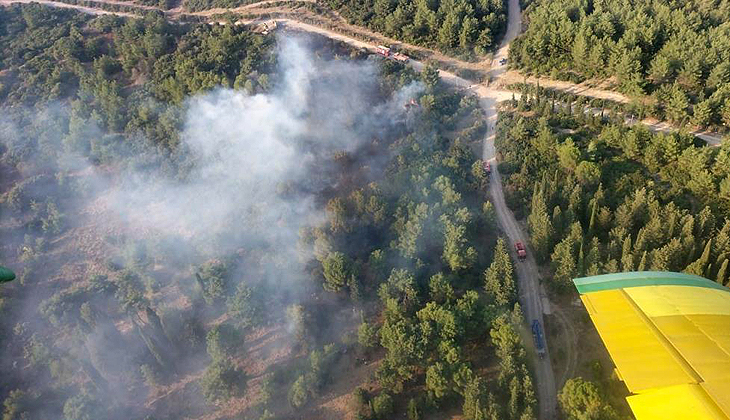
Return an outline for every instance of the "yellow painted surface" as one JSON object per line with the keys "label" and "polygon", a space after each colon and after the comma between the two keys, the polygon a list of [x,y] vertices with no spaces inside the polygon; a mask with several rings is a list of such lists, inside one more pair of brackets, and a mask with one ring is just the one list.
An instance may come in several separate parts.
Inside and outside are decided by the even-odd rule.
{"label": "yellow painted surface", "polygon": [[623,289],[644,312],[650,318],[662,316],[704,314],[730,316],[730,293],[721,290],[699,287],[668,285],[664,286],[654,286],[634,287]]}
{"label": "yellow painted surface", "polygon": [[684,285],[651,285],[584,293],[581,297],[620,375],[633,395],[627,398],[637,420],[730,420],[730,293],[724,290]]}
{"label": "yellow painted surface", "polygon": [[[668,341],[675,347],[677,351],[699,375],[703,381],[730,379],[730,356],[711,335],[706,334],[700,326],[694,323],[692,318],[679,315],[653,318],[651,320]],[[725,316],[725,320],[728,324],[726,329],[730,333],[730,317]]]}
{"label": "yellow painted surface", "polygon": [[723,380],[721,381],[709,381],[700,384],[705,391],[723,412],[726,417],[730,418],[730,380]]}
{"label": "yellow painted surface", "polygon": [[639,395],[629,396],[627,400],[637,420],[728,420],[728,418],[701,386],[694,384],[685,384],[658,389]]}
{"label": "yellow painted surface", "polygon": [[688,315],[687,318],[691,320],[700,330],[713,339],[714,342],[726,353],[730,355],[730,324],[728,316],[710,315]]}
{"label": "yellow painted surface", "polygon": [[672,385],[696,382],[696,380],[668,348],[670,345],[663,340],[636,310],[620,289],[585,294],[581,296],[597,329],[628,388],[634,394],[643,390]]}

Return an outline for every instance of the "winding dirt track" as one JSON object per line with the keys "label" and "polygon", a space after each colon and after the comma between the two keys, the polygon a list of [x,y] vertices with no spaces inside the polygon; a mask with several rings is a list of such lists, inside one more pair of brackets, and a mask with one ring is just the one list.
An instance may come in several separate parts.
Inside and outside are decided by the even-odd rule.
{"label": "winding dirt track", "polygon": [[[505,202],[500,173],[496,164],[496,157],[494,144],[497,113],[496,105],[500,98],[497,90],[487,89],[479,92],[480,102],[486,114],[488,130],[483,145],[483,159],[492,162],[490,189],[493,204],[501,226],[510,243],[520,242],[529,243],[527,235],[519,225],[513,214],[508,208]],[[520,294],[519,299],[528,324],[537,319],[544,327],[543,314],[543,303],[549,304],[543,288],[540,286],[538,266],[530,252],[524,261],[516,263],[516,269]],[[537,394],[539,405],[539,418],[543,420],[555,418],[557,398],[556,384],[549,352],[549,343],[545,337],[546,354],[544,358],[534,358]],[[494,58],[497,67],[493,68],[491,76],[497,79],[503,75],[506,69],[499,61],[507,58],[509,43],[522,31],[519,0],[509,0],[508,11],[508,27],[503,41]],[[519,260],[513,255],[515,261]]]}

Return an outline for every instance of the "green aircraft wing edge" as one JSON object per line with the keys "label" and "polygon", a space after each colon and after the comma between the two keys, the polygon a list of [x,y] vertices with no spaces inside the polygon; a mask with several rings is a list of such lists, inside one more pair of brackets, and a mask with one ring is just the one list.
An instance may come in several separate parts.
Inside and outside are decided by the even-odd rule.
{"label": "green aircraft wing edge", "polygon": [[9,269],[8,269],[4,267],[0,266],[0,283],[4,283],[9,282],[15,279],[16,277],[15,273]]}

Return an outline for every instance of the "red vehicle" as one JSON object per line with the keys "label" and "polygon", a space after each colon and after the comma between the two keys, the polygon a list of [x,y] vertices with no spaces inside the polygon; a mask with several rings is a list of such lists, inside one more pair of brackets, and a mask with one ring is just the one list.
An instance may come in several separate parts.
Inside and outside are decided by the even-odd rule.
{"label": "red vehicle", "polygon": [[488,176],[490,173],[491,175],[491,166],[489,162],[488,161],[484,161],[483,163],[483,167]]}
{"label": "red vehicle", "polygon": [[397,52],[392,55],[392,58],[396,60],[397,61],[404,63],[407,63],[409,60],[408,56],[399,52]]}
{"label": "red vehicle", "polygon": [[522,242],[517,242],[515,243],[515,247],[518,257],[518,259],[522,261],[526,258],[526,249]]}
{"label": "red vehicle", "polygon": [[418,108],[419,106],[420,105],[416,102],[415,98],[412,98],[412,99],[404,104],[404,108],[407,110],[409,110],[413,108]]}
{"label": "red vehicle", "polygon": [[381,45],[376,47],[376,51],[377,53],[386,57],[389,57],[390,55],[390,49],[391,48],[384,46]]}

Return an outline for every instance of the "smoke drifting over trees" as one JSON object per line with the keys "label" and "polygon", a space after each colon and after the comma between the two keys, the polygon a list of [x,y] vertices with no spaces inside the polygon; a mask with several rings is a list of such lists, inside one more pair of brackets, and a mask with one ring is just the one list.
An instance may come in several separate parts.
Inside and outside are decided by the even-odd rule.
{"label": "smoke drifting over trees", "polygon": [[[73,362],[88,366],[90,380],[113,394],[96,396],[114,404],[131,405],[120,392],[136,379],[140,359],[153,358],[164,370],[177,371],[173,354],[178,354],[151,306],[167,301],[171,296],[150,299],[143,283],[157,295],[174,286],[160,279],[147,279],[150,264],[182,264],[171,269],[189,273],[188,267],[237,250],[262,250],[267,261],[260,261],[258,274],[297,294],[306,288],[308,253],[298,246],[300,228],[320,223],[326,217],[322,203],[315,202],[323,190],[334,186],[332,159],[334,152],[356,152],[395,126],[405,114],[402,104],[423,89],[416,81],[382,101],[375,63],[316,60],[305,39],[284,37],[279,41],[277,82],[271,92],[254,94],[220,88],[189,98],[183,106],[184,121],[180,134],[180,146],[171,157],[180,168],[176,177],[141,162],[157,159],[152,150],[149,159],[140,156],[117,172],[93,165],[65,143],[62,129],[47,135],[53,142],[31,156],[23,152],[34,145],[23,125],[28,121],[2,118],[2,140],[5,165],[19,162],[17,176],[26,180],[56,172],[68,176],[67,197],[62,197],[63,214],[57,214],[64,231],[84,229],[84,223],[92,223],[96,232],[114,232],[131,247],[112,260],[112,265],[135,267],[111,274],[104,268],[82,286],[43,302],[41,310],[55,327],[78,323],[84,331],[78,342],[66,343],[65,349],[39,350],[34,340],[35,298],[19,320],[28,331],[30,351],[49,354],[66,351]],[[237,285],[229,284],[231,265],[223,261],[218,285],[212,284],[210,270],[202,269],[201,289],[186,285],[204,295],[227,296]],[[37,200],[57,198],[52,181],[41,187],[37,181],[18,199],[22,206],[38,207]],[[43,127],[48,119],[65,118],[69,111],[63,103],[45,105],[30,125]],[[365,160],[363,177],[371,177],[384,166],[387,148],[381,154],[356,157]],[[119,331],[113,320],[127,312],[142,338],[141,342]],[[84,143],[93,143],[92,135],[104,135],[95,120],[88,120],[80,130],[91,135]],[[4,260],[14,261],[13,248],[27,246],[4,237]],[[2,218],[21,223],[21,213],[13,214],[7,194]],[[140,152],[123,143],[121,156]],[[104,288],[113,289],[113,295],[107,299]],[[75,258],[88,258],[81,248]],[[239,272],[256,267],[244,263]],[[21,304],[20,300],[7,303],[11,308]],[[51,211],[44,208],[38,211],[52,217]],[[137,348],[129,348],[130,342],[137,342]],[[121,305],[115,309],[114,295]]]}
{"label": "smoke drifting over trees", "polygon": [[[281,80],[271,93],[252,95],[228,89],[217,89],[188,100],[181,137],[183,154],[192,167],[181,180],[170,180],[163,176],[134,173],[124,178],[135,180],[114,194],[114,207],[133,224],[166,235],[180,235],[194,243],[215,242],[220,253],[220,246],[239,247],[247,243],[262,243],[277,250],[284,258],[296,260],[296,247],[300,227],[323,220],[324,211],[313,202],[317,194],[332,183],[331,169],[321,163],[337,152],[354,152],[391,129],[404,110],[399,104],[422,89],[418,83],[406,87],[384,103],[372,107],[378,89],[375,65],[340,61],[313,62],[312,54],[303,41],[286,38],[278,54]],[[383,164],[382,157],[374,156],[372,170]]]}
{"label": "smoke drifting over trees", "polygon": [[[496,238],[491,207],[484,202],[485,173],[470,147],[485,131],[477,100],[446,89],[432,67],[419,75],[402,64],[373,57],[318,38],[257,36],[237,26],[171,26],[156,15],[125,21],[105,16],[93,18],[30,5],[0,10],[0,43],[9,71],[1,74],[0,169],[0,260],[19,271],[19,283],[1,289],[0,393],[7,418],[123,419],[244,418],[322,418],[322,397],[334,387],[353,402],[339,412],[360,418],[384,418],[404,409],[416,414],[463,406],[467,418],[506,413],[513,417],[529,416],[536,406],[518,333],[519,308],[513,308],[514,290],[503,299],[495,288],[512,280],[496,278],[512,269],[504,249],[487,288],[485,274]],[[489,365],[493,352],[472,349],[487,344],[501,349],[499,379]],[[27,62],[40,68],[55,61],[62,74],[32,73]],[[55,43],[42,37],[47,27],[65,34]],[[490,330],[504,340],[490,340]]]}

